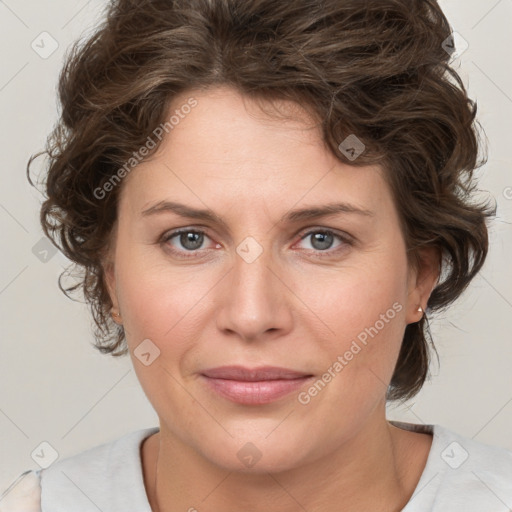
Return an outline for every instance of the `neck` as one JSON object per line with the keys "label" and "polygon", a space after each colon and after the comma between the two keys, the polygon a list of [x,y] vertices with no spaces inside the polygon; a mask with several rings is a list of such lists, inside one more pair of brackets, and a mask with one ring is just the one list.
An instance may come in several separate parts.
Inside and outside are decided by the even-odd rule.
{"label": "neck", "polygon": [[145,484],[152,509],[157,512],[174,512],[186,510],[207,510],[215,511],[241,509],[249,509],[255,512],[295,512],[299,509],[312,510],[353,512],[363,510],[376,510],[375,505],[379,505],[379,510],[398,511],[405,506],[413,492],[423,470],[431,446],[431,436],[407,432],[390,425],[385,419],[385,410],[381,410],[364,427],[326,456],[301,466],[278,472],[239,473],[222,468],[208,460],[188,445],[184,444],[161,425],[160,432],[152,436],[144,443],[142,451]]}

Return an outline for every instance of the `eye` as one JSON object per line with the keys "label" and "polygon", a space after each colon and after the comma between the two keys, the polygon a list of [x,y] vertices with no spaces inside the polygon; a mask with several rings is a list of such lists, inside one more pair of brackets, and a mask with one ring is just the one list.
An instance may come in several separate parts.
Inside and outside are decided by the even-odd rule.
{"label": "eye", "polygon": [[[174,253],[184,257],[188,257],[195,256],[203,246],[205,239],[210,239],[203,230],[187,229],[181,229],[164,234],[161,240],[161,244],[166,245]],[[215,247],[219,247],[218,243]],[[185,254],[190,252],[190,255]]]}
{"label": "eye", "polygon": [[[210,239],[203,230],[187,228],[173,231],[164,234],[159,242],[166,246],[171,252],[179,257],[185,258],[198,256],[201,251],[209,251],[204,246],[206,239]],[[344,250],[349,246],[353,245],[353,239],[347,234],[342,235],[328,229],[315,229],[309,231],[301,236],[301,241],[309,239],[311,246],[305,250],[318,253],[318,257],[330,256]],[[336,239],[339,241],[338,246],[331,250]],[[215,248],[220,248],[221,245],[215,243]]]}
{"label": "eye", "polygon": [[[352,238],[348,235],[344,235],[338,234],[331,230],[325,229],[316,229],[309,231],[302,236],[301,237],[301,241],[309,239],[311,247],[306,249],[323,253],[327,253],[327,255],[331,255],[340,251],[353,244]],[[336,239],[337,239],[341,242],[332,250],[328,250],[331,249]],[[322,253],[320,256],[324,256]]]}

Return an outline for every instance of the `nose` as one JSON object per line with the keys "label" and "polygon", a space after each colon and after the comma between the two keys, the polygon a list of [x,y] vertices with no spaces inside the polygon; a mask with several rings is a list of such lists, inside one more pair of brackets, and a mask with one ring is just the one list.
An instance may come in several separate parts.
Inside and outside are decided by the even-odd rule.
{"label": "nose", "polygon": [[217,326],[220,330],[233,336],[237,336],[245,341],[254,341],[278,337],[290,331],[292,327],[292,294],[281,267],[273,261],[270,249],[266,249],[253,261],[243,256],[243,252],[235,255],[233,267],[222,283],[222,291],[217,312]]}

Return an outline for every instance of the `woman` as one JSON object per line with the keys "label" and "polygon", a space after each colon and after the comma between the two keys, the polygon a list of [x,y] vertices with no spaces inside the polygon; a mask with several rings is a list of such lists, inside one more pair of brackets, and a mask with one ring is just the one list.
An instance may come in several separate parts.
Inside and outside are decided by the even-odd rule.
{"label": "woman", "polygon": [[27,471],[0,503],[3,510],[166,512],[183,510],[320,511],[499,511],[512,504],[512,452],[461,437],[440,425],[418,425],[386,420],[386,402],[414,397],[427,379],[429,359],[427,315],[449,305],[460,295],[483,265],[488,249],[487,222],[494,208],[474,202],[472,172],[479,164],[475,106],[449,61],[450,26],[435,0],[336,1],[214,0],[115,0],[97,34],[70,54],[60,79],[61,121],[47,143],[50,160],[41,219],[44,231],[84,272],[82,284],[96,323],[97,349],[113,355],[129,354],[142,387],[159,417],[159,427],[141,430],[38,470]]}

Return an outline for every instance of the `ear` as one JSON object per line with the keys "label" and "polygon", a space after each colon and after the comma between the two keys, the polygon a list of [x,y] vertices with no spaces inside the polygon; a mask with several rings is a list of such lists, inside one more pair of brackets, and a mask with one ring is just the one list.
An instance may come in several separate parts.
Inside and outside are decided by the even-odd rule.
{"label": "ear", "polygon": [[113,321],[121,325],[122,324],[120,315],[118,298],[117,291],[115,269],[114,261],[109,255],[103,263],[104,281],[105,284],[112,303],[112,311],[117,313],[119,315],[112,315]]}
{"label": "ear", "polygon": [[[427,304],[429,298],[440,277],[441,265],[441,255],[438,247],[427,247],[417,251],[417,264],[409,268],[408,283],[407,324],[420,321],[424,314]],[[422,307],[422,311],[418,311],[418,307]]]}

